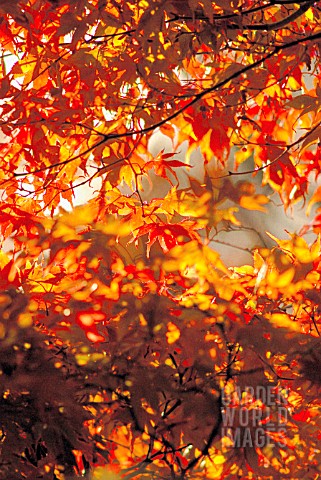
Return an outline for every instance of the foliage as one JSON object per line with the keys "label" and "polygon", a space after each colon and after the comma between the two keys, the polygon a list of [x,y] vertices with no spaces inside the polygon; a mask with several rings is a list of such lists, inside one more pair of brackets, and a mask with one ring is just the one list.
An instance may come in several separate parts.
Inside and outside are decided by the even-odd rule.
{"label": "foliage", "polygon": [[[309,183],[320,174],[321,98],[321,10],[318,2],[281,0],[136,0],[2,0],[1,5],[1,170],[0,334],[1,398],[0,479],[112,479],[319,478],[321,461],[320,344],[320,212],[321,186],[311,193]],[[272,239],[275,247],[255,246],[249,265],[226,267],[221,260],[214,243],[220,231],[240,228],[242,210],[265,212],[278,197],[286,208],[302,201],[315,218],[299,232]],[[240,432],[240,445],[236,448],[223,426],[226,410],[235,414],[232,431]],[[93,184],[91,198],[84,206],[73,205],[79,188]],[[156,137],[171,144],[171,152],[161,146],[154,155],[151,146]],[[240,414],[246,410],[249,419],[259,414],[260,423],[242,424]],[[244,441],[261,430],[262,444]],[[197,167],[193,166],[195,151],[203,156]],[[266,396],[266,391],[278,396],[276,402]],[[270,427],[281,423],[282,431]]]}

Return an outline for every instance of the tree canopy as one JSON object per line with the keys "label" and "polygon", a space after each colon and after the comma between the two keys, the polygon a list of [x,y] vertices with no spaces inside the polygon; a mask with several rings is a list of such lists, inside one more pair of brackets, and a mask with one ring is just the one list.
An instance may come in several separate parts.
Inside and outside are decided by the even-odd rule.
{"label": "tree canopy", "polygon": [[[0,31],[1,64],[0,211],[1,244],[0,259],[0,480],[134,479],[318,479],[321,473],[321,345],[321,257],[319,236],[321,229],[321,187],[311,187],[320,175],[321,101],[321,10],[319,2],[280,0],[1,0]],[[252,247],[247,265],[224,264],[217,250],[220,232],[241,231],[243,210],[268,215],[270,205],[279,203],[289,212],[294,205],[302,205],[311,216],[296,232],[285,232],[280,239],[269,233],[271,249],[259,241]],[[81,206],[78,192],[85,186],[92,187],[90,198]]]}

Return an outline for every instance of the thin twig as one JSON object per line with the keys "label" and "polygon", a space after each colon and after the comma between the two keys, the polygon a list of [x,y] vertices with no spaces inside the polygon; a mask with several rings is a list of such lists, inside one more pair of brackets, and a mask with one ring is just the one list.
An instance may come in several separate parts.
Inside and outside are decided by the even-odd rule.
{"label": "thin twig", "polygon": [[[99,141],[81,153],[73,157],[62,162],[58,162],[49,166],[42,167],[29,172],[21,173],[14,173],[13,177],[20,177],[39,173],[54,168],[58,166],[65,165],[90,153],[97,148],[111,140],[117,140],[146,134],[156,130],[156,129],[173,120],[179,116],[190,107],[197,103],[207,95],[221,88],[231,81],[260,65],[278,53],[293,47],[305,41],[317,40],[321,38],[321,31],[307,38],[298,39],[283,45],[277,46],[263,58],[257,60],[235,72],[227,78],[220,81],[215,85],[204,90],[195,95],[195,97],[180,108],[165,118],[156,123],[144,128],[123,132],[125,133],[116,133],[104,134],[104,137]],[[266,166],[258,168],[257,171],[267,167]],[[227,176],[231,175],[230,172]]]}

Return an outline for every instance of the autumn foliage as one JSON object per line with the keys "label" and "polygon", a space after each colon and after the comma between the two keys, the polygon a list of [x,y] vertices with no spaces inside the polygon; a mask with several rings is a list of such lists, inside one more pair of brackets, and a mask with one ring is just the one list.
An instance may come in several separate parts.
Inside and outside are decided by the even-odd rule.
{"label": "autumn foliage", "polygon": [[[0,272],[0,480],[141,479],[318,479],[321,473],[321,252],[319,235],[321,231],[321,187],[316,187],[321,168],[321,10],[319,2],[280,0],[1,0],[0,9],[1,80],[0,85],[0,192]],[[288,213],[298,204],[311,216],[295,232],[283,232],[281,238],[265,233],[266,245],[258,238],[245,264],[224,264],[217,250],[221,232],[242,231],[242,212],[261,212],[262,218],[279,202]]]}

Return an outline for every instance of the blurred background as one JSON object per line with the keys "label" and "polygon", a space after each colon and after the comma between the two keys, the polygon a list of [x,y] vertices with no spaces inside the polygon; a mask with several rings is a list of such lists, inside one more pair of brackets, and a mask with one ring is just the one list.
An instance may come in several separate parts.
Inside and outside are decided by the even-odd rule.
{"label": "blurred background", "polygon": [[[269,197],[270,201],[265,207],[266,213],[260,211],[248,210],[240,207],[235,215],[241,225],[223,229],[215,237],[210,246],[220,253],[222,259],[227,266],[237,266],[252,262],[251,250],[258,246],[274,247],[275,243],[265,232],[269,232],[277,238],[289,238],[287,231],[293,233],[299,233],[303,226],[312,221],[314,209],[309,217],[306,215],[307,199],[291,206],[286,211],[279,196],[268,186],[261,187],[262,173],[258,172],[254,177],[252,174],[236,175],[229,178],[235,186],[239,181],[248,181],[254,183],[256,187],[256,193],[262,193]],[[183,145],[180,150],[173,158],[191,164],[190,168],[179,167],[175,169],[179,183],[178,188],[187,188],[190,184],[189,178],[197,179],[202,184],[205,175],[203,158],[198,150],[193,152],[187,162],[187,145]],[[143,179],[143,189],[140,193],[143,200],[148,202],[153,198],[163,198],[172,186],[168,181],[158,176],[152,171],[149,179]],[[149,143],[149,150],[154,157],[163,150],[167,153],[174,151],[172,141],[161,133],[155,132]],[[75,205],[84,204],[93,196],[93,192],[99,188],[100,182],[99,179],[75,189]],[[221,170],[218,174],[223,175],[229,171],[235,171],[233,149],[226,170]],[[239,167],[238,173],[251,170],[254,166],[250,159]],[[312,178],[310,184],[310,197],[318,185]],[[312,242],[316,234],[309,232],[305,237],[308,242]],[[70,210],[70,205],[66,202],[62,203],[63,208]],[[131,194],[130,190],[125,186],[120,188],[126,193]],[[232,202],[227,201],[226,206],[233,206]],[[172,177],[173,183],[176,184],[176,180]]]}

